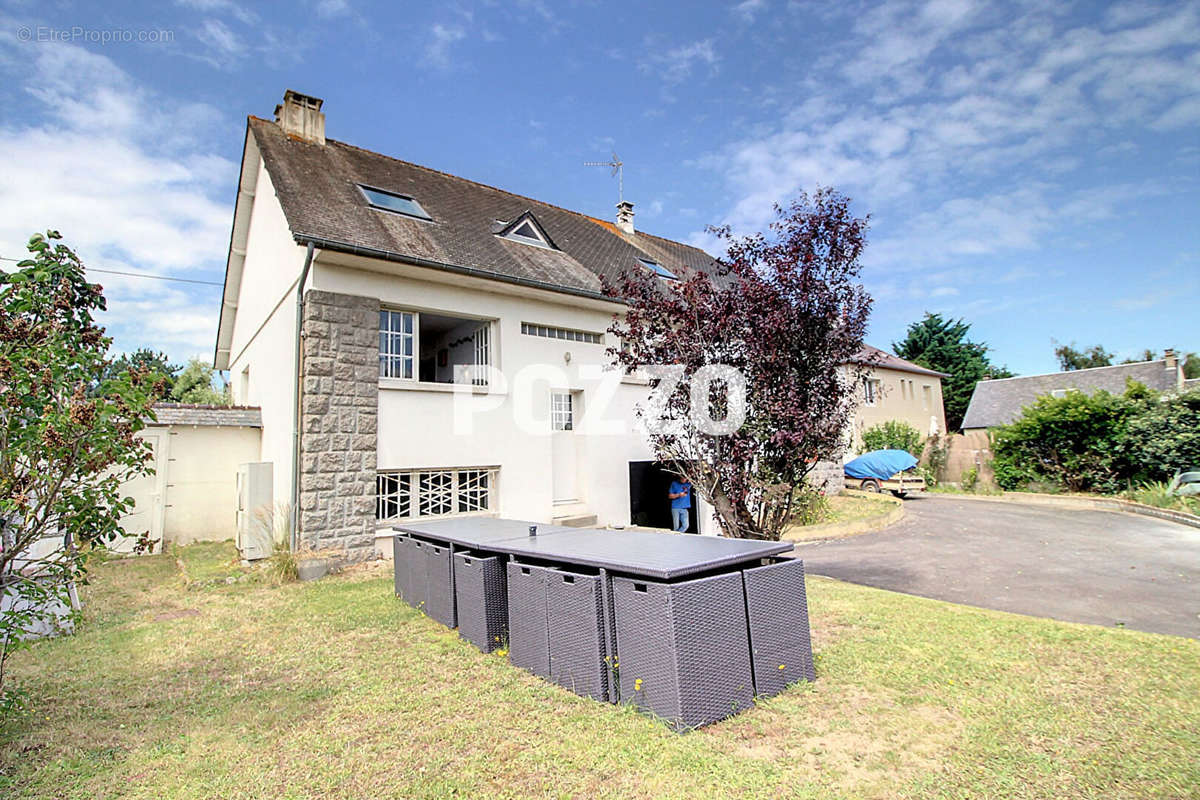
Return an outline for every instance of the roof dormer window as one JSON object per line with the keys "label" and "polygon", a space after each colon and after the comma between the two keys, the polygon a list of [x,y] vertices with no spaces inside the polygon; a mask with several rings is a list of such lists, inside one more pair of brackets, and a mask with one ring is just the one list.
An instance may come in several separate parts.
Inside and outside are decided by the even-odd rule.
{"label": "roof dormer window", "polygon": [[550,249],[556,248],[531,213],[527,211],[499,231],[498,235],[509,240]]}
{"label": "roof dormer window", "polygon": [[677,281],[678,277],[672,272],[656,262],[649,259],[636,258],[640,265],[649,270],[662,279],[668,281]]}
{"label": "roof dormer window", "polygon": [[357,185],[371,207],[377,209],[425,220],[432,220],[430,216],[414,198],[408,196],[395,193],[362,185]]}

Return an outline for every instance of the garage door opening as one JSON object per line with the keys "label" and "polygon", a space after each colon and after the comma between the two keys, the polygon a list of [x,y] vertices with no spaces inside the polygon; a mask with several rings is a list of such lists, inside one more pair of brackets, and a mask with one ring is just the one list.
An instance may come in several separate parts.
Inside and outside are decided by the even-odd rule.
{"label": "garage door opening", "polygon": [[[638,526],[671,529],[672,521],[668,495],[670,484],[677,478],[664,463],[652,461],[635,461],[629,463],[630,509],[630,523]],[[688,533],[698,533],[698,511],[699,499],[693,489],[692,506],[689,515]]]}

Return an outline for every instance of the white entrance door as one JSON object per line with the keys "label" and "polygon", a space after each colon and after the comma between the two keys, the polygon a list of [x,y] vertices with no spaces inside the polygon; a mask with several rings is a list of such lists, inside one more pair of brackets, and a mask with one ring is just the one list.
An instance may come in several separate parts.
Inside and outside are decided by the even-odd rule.
{"label": "white entrance door", "polygon": [[168,433],[162,429],[145,429],[138,435],[152,446],[152,454],[146,465],[153,469],[153,473],[136,478],[124,484],[121,491],[122,496],[131,497],[135,500],[134,508],[121,518],[121,527],[126,535],[115,540],[109,547],[119,552],[132,552],[139,536],[147,531],[156,544],[153,552],[159,552],[162,548],[167,459],[166,450]]}
{"label": "white entrance door", "polygon": [[578,393],[553,391],[551,395],[552,461],[552,482],[553,502],[557,504],[575,502],[579,500],[577,446],[575,435],[575,424],[578,411]]}

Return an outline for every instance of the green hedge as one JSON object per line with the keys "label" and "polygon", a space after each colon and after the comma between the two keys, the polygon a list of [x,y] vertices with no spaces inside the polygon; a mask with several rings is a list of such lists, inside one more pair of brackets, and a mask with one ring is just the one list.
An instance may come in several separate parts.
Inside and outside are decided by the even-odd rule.
{"label": "green hedge", "polygon": [[864,453],[877,450],[894,449],[904,450],[919,458],[923,447],[922,437],[918,430],[904,421],[896,420],[890,420],[873,426],[864,430],[862,435],[863,445],[860,452]]}
{"label": "green hedge", "polygon": [[1177,470],[1200,466],[1200,392],[1164,395],[1149,390],[1139,383],[1130,382],[1124,394],[1070,392],[1060,398],[1044,396],[1024,409],[1023,415],[1013,423],[993,430],[993,467],[998,484],[1006,490],[1021,489],[1031,483],[1050,483],[1068,491],[1116,492],[1141,481],[1169,480]]}

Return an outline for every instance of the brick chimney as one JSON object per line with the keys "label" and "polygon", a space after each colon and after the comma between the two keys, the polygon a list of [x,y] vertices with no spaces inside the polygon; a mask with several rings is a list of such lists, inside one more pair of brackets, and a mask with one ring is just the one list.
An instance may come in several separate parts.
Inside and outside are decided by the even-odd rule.
{"label": "brick chimney", "polygon": [[622,231],[629,234],[634,234],[634,218],[633,203],[626,201],[622,201],[617,204],[616,226]]}
{"label": "brick chimney", "polygon": [[301,94],[290,89],[285,91],[283,102],[275,107],[275,121],[287,135],[308,142],[325,145],[325,116],[321,111],[323,99]]}
{"label": "brick chimney", "polygon": [[1163,353],[1163,359],[1165,362],[1165,368],[1169,370],[1177,369],[1178,364],[1178,360],[1176,352],[1173,348],[1166,348]]}

